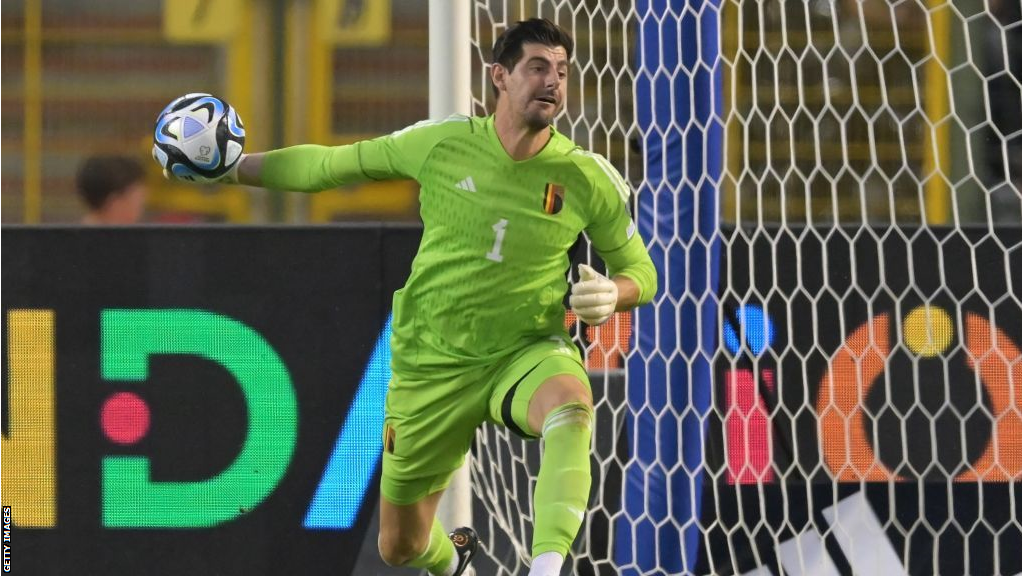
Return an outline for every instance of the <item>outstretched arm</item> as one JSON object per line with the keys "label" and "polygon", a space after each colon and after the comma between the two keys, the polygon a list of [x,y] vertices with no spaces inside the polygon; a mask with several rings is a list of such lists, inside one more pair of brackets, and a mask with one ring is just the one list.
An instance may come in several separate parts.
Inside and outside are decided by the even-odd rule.
{"label": "outstretched arm", "polygon": [[235,183],[246,185],[259,187],[263,186],[260,174],[262,169],[265,153],[255,153],[253,154],[243,154],[239,160],[237,169],[235,170],[234,179]]}
{"label": "outstretched arm", "polygon": [[[416,179],[420,168],[433,146],[450,132],[468,132],[471,128],[467,117],[455,116],[445,121],[426,121],[381,137],[341,146],[299,145],[266,152],[242,155],[229,172],[214,180],[207,179],[198,181],[236,183],[282,190],[314,192],[369,180]],[[168,179],[176,176],[165,171]]]}
{"label": "outstretched arm", "polygon": [[226,179],[231,182],[274,189],[313,192],[368,180],[369,176],[363,170],[360,163],[360,144],[331,147],[315,145],[300,145],[267,152],[243,155],[240,159],[235,170],[231,171]]}

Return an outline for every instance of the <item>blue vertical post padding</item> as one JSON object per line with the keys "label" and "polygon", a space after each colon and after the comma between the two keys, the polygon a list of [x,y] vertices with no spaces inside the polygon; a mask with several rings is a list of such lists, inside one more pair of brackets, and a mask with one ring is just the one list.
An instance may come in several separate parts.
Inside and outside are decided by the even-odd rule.
{"label": "blue vertical post padding", "polygon": [[700,511],[706,423],[711,406],[712,382],[711,362],[717,331],[717,299],[714,291],[718,277],[719,250],[717,197],[722,165],[722,69],[719,60],[719,0],[638,0],[639,27],[636,109],[645,157],[645,179],[639,191],[637,221],[659,273],[659,290],[653,305],[638,310],[637,350],[629,359],[627,430],[631,457],[625,476],[624,513],[616,522],[615,560],[622,574],[677,574],[691,572],[698,556]]}

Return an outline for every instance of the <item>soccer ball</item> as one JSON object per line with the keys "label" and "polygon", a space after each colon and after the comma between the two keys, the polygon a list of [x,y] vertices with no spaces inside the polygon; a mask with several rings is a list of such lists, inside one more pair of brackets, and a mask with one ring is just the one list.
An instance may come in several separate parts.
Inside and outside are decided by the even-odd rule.
{"label": "soccer ball", "polygon": [[162,167],[176,178],[199,182],[213,181],[228,172],[240,158],[244,146],[245,132],[242,122],[233,108],[225,101],[212,95],[203,93],[191,93],[175,99],[159,114],[154,133],[153,156]]}

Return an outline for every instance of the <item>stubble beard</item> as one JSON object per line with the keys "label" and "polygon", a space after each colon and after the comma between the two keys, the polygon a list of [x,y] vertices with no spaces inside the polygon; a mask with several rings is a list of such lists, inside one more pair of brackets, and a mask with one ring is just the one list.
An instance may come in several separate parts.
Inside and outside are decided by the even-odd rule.
{"label": "stubble beard", "polygon": [[556,106],[552,112],[548,113],[544,110],[528,110],[524,115],[524,122],[529,129],[536,131],[540,131],[548,128],[553,122],[560,108]]}

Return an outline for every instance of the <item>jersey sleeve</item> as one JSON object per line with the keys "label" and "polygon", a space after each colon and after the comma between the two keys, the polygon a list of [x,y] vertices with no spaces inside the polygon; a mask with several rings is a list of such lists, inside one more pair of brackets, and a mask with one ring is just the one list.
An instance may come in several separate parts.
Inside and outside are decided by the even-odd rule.
{"label": "jersey sleeve", "polygon": [[599,155],[587,153],[588,159],[594,163],[590,170],[586,170],[593,185],[591,222],[586,229],[587,235],[598,254],[606,264],[609,276],[621,275],[631,278],[637,285],[640,292],[638,304],[645,304],[652,299],[657,289],[657,275],[652,261],[634,223],[628,207],[631,193],[628,185],[611,164]]}
{"label": "jersey sleeve", "polygon": [[349,145],[330,147],[315,145],[299,145],[265,153],[260,175],[264,186],[276,189],[313,192],[369,180],[417,179],[421,168],[433,147],[464,120],[467,127],[469,118],[454,116],[444,121],[423,121],[391,134]]}
{"label": "jersey sleeve", "polygon": [[469,130],[470,124],[469,117],[454,115],[445,120],[425,120],[388,135],[359,143],[359,160],[364,173],[369,179],[378,180],[398,178],[418,179],[422,167],[434,146],[446,137],[461,130]]}

